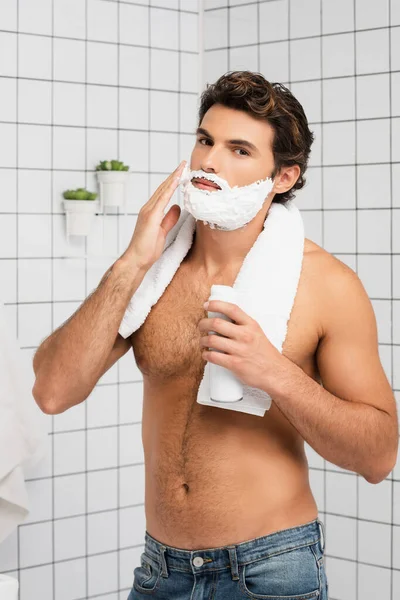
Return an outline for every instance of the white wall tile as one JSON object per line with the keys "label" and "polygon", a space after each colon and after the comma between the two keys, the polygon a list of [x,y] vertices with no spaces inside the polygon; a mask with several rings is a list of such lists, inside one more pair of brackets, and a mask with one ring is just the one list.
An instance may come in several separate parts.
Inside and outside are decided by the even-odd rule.
{"label": "white wall tile", "polygon": [[107,43],[95,42],[87,42],[87,83],[111,85],[117,85],[117,79],[118,71],[117,67],[118,63],[118,56],[117,45]]}
{"label": "white wall tile", "polygon": [[356,520],[352,518],[343,517],[327,514],[325,522],[326,534],[326,553],[335,557],[344,559],[346,558],[355,560],[356,556]]}
{"label": "white wall tile", "polygon": [[[127,129],[148,129],[149,125],[149,90],[131,89],[122,88],[119,93],[120,127]],[[164,113],[164,122],[170,119],[165,119],[166,113]]]}
{"label": "white wall tile", "polygon": [[18,321],[19,341],[21,346],[37,346],[52,332],[51,325],[51,305],[50,304],[21,304],[18,308]]}
{"label": "white wall tile", "polygon": [[258,58],[257,47],[254,45],[250,46],[234,48],[229,50],[229,61],[231,70],[247,70],[256,71],[258,64]]}
{"label": "white wall tile", "polygon": [[88,552],[91,554],[102,552],[106,552],[118,549],[118,530],[117,511],[107,511],[94,514],[89,514],[87,518],[88,536]]}
{"label": "white wall tile", "polygon": [[389,0],[385,0],[378,3],[374,0],[355,0],[355,23],[357,29],[367,29],[381,27],[387,27],[389,24]]}
{"label": "white wall tile", "polygon": [[374,600],[379,597],[384,598],[390,598],[391,593],[390,570],[369,565],[360,564],[358,568],[358,592],[363,600]]}
{"label": "white wall tile", "polygon": [[355,80],[351,77],[323,80],[323,85],[322,89],[323,97],[323,117],[325,121],[348,120],[354,119],[355,115]]}
{"label": "white wall tile", "polygon": [[95,594],[102,594],[118,589],[118,557],[116,552],[108,553],[88,557],[88,585],[89,595],[92,596]]}
{"label": "white wall tile", "polygon": [[23,32],[51,35],[52,33],[52,0],[37,0],[34,4],[28,0],[19,0],[18,5],[18,22],[19,30]]}
{"label": "white wall tile", "polygon": [[76,558],[84,556],[86,553],[86,530],[85,517],[83,516],[59,519],[54,522],[54,553],[56,562],[72,558]]}
{"label": "white wall tile", "polygon": [[[17,118],[17,79],[8,78],[0,78],[0,117],[2,121],[6,121],[15,122]],[[23,80],[21,80],[20,85],[21,85]]]}
{"label": "white wall tile", "polygon": [[105,2],[101,0],[87,0],[87,32],[88,38],[92,40],[114,42],[118,42],[118,7],[116,2]]}
{"label": "white wall tile", "polygon": [[365,479],[360,477],[359,480],[359,511],[358,516],[362,519],[381,521],[388,523],[390,523],[392,519],[392,483],[388,480],[384,480],[378,485],[370,485]]}
{"label": "white wall tile", "polygon": [[121,548],[135,545],[144,544],[145,529],[143,520],[144,510],[144,505],[139,505],[134,507],[124,508],[120,509],[120,544]]}
{"label": "white wall tile", "polygon": [[362,210],[358,211],[357,233],[357,252],[390,253],[391,245],[390,246],[391,234],[391,214],[389,209],[381,210]]}
{"label": "white wall tile", "polygon": [[380,75],[376,75],[357,77],[357,117],[361,119],[370,118],[386,117],[390,116],[390,85],[389,74],[384,74]]}
{"label": "white wall tile", "polygon": [[54,475],[60,475],[80,472],[85,470],[85,433],[82,431],[75,431],[77,432],[61,433],[54,434]]}
{"label": "white wall tile", "polygon": [[[85,169],[85,130],[82,128],[75,127],[53,126],[53,168],[58,169]],[[79,187],[71,185],[72,188]]]}
{"label": "white wall tile", "polygon": [[98,427],[118,424],[118,393],[117,386],[96,386],[86,400],[87,408],[87,427]]}
{"label": "white wall tile", "polygon": [[390,158],[390,119],[380,119],[382,120],[357,121],[356,125],[357,129],[357,163],[389,162]]}
{"label": "white wall tile", "polygon": [[54,0],[54,35],[58,36],[71,37],[71,32],[73,32],[73,38],[84,38],[85,36],[86,18],[85,20],[86,5],[79,0]]}
{"label": "white wall tile", "polygon": [[[87,86],[87,125],[90,127],[116,128],[118,124],[118,91],[117,87],[98,86]],[[142,110],[140,106],[131,105],[132,113]],[[124,99],[125,93],[132,90],[122,89]],[[126,127],[124,120],[119,126]]]}
{"label": "white wall tile", "polygon": [[56,563],[54,567],[55,585],[55,596],[54,600],[70,600],[84,597],[86,593],[86,561],[83,557],[82,559],[70,560]]}
{"label": "white wall tile", "polygon": [[[180,58],[180,88],[182,92],[193,92],[197,94],[199,89],[199,76],[198,72],[199,66],[199,60],[197,54],[180,53],[179,60]],[[225,50],[221,53],[215,53],[214,57],[227,56],[227,51]],[[176,67],[174,67],[174,77],[176,77]],[[207,61],[207,57],[209,53],[206,53],[205,61]]]}
{"label": "white wall tile", "polygon": [[199,18],[197,14],[191,14],[184,12],[180,12],[180,50],[186,51],[199,52],[199,46],[198,27],[199,25],[198,20]]}
{"label": "white wall tile", "polygon": [[150,50],[147,48],[120,45],[119,50],[119,82],[120,86],[143,87],[148,87],[149,83],[149,60]]}
{"label": "white wall tile", "polygon": [[0,7],[0,18],[1,28],[4,30],[16,31],[17,27],[17,3],[13,0],[2,0]]}
{"label": "white wall tile", "polygon": [[[178,50],[179,44],[178,26],[179,26],[178,12],[171,10],[165,10],[161,8],[150,8],[150,46],[168,49]],[[164,5],[159,2],[159,6]],[[136,45],[139,42],[135,41]]]}
{"label": "white wall tile", "polygon": [[52,519],[53,515],[52,506],[52,483],[51,479],[38,479],[40,480],[27,481],[26,486],[29,502],[29,514],[23,523],[32,523]]}
{"label": "white wall tile", "polygon": [[323,77],[341,77],[354,75],[354,33],[345,33],[341,34],[322,37],[322,69]]}
{"label": "white wall tile", "polygon": [[270,2],[261,2],[259,8],[259,43],[281,40],[287,40],[289,37],[289,23],[288,0],[274,0]]}
{"label": "white wall tile", "polygon": [[116,427],[110,427],[106,429],[95,429],[87,431],[87,466],[89,470],[102,468],[113,467],[117,467],[117,431]]}
{"label": "white wall tile", "polygon": [[301,80],[316,79],[321,76],[321,52],[320,50],[321,38],[311,38],[307,39],[303,39],[290,41],[290,55],[291,79],[295,81]]}
{"label": "white wall tile", "polygon": [[301,208],[308,209],[322,209],[322,193],[321,172],[321,168],[317,167],[314,167],[307,170],[305,176],[305,186],[300,190],[296,191],[296,198],[300,204]]}
{"label": "white wall tile", "polygon": [[145,476],[145,468],[143,464],[138,465],[123,467],[120,470],[120,485],[119,489],[121,506],[124,506],[136,504],[140,504],[144,502]]}
{"label": "white wall tile", "polygon": [[365,208],[390,207],[391,202],[390,189],[390,165],[372,165],[359,165],[357,168],[357,178],[358,196],[357,194],[358,207]]}
{"label": "white wall tile", "polygon": [[19,34],[18,59],[18,73],[19,77],[23,77],[39,79],[51,79],[51,66],[52,62],[51,51],[51,38],[42,36],[23,34]]}
{"label": "white wall tile", "polygon": [[54,478],[54,517],[57,518],[68,517],[76,515],[81,515],[85,513],[85,493],[86,489],[85,474],[81,474],[65,475],[61,475]]}
{"label": "white wall tile", "polygon": [[19,549],[20,565],[22,568],[51,562],[52,558],[52,548],[53,544],[52,535],[52,523],[49,521],[43,523],[23,525],[20,529],[19,536]]}
{"label": "white wall tile", "polygon": [[308,122],[321,121],[321,81],[311,81],[313,82],[294,83],[290,86],[290,90],[302,106],[306,115]]}
{"label": "white wall tile", "polygon": [[394,27],[391,31],[391,45],[390,50],[391,66],[390,64],[392,70],[399,70],[400,68],[400,27]]}
{"label": "white wall tile", "polygon": [[360,255],[358,258],[358,274],[364,285],[368,294],[370,297],[387,298],[391,298],[390,285],[390,257],[382,255],[370,255],[366,256]]}
{"label": "white wall tile", "polygon": [[[362,31],[356,33],[356,62],[357,74],[368,74],[387,71],[389,68],[389,37],[387,29],[372,31]],[[376,52],[378,46],[380,51]]]}
{"label": "white wall tile", "polygon": [[124,44],[131,44],[149,46],[149,9],[145,7],[134,5],[130,5],[125,3],[121,3],[119,12],[120,18],[119,41]]}
{"label": "white wall tile", "polygon": [[315,36],[321,34],[321,0],[296,0],[296,2],[290,2],[290,37],[298,37]]}
{"label": "white wall tile", "polygon": [[334,252],[351,253],[356,251],[355,228],[356,230],[356,218],[355,211],[349,210],[340,211],[339,210],[324,211],[323,217],[324,227],[324,248],[329,252]]}
{"label": "white wall tile", "polygon": [[391,561],[391,529],[390,525],[368,522],[360,520],[358,527],[358,561],[365,562],[378,566],[390,567]]}
{"label": "white wall tile", "polygon": [[[65,83],[55,82],[53,86],[54,110],[53,119],[54,124],[58,125],[85,126],[85,87],[83,84]],[[88,125],[90,125],[91,111],[88,111]],[[89,105],[91,109],[93,105]]]}
{"label": "white wall tile", "polygon": [[[1,176],[3,195],[3,201],[1,207],[1,212],[6,213],[15,213],[17,209],[17,191],[18,171],[14,168],[10,169],[6,168],[1,168]],[[4,202],[4,198],[8,199]]]}
{"label": "white wall tile", "polygon": [[20,212],[36,213],[51,212],[51,170],[18,169],[18,208]]}
{"label": "white wall tile", "polygon": [[391,344],[391,302],[388,300],[373,300],[372,303],[375,315],[377,321],[378,335],[378,342],[381,344]]}
{"label": "white wall tile", "polygon": [[17,33],[0,32],[0,76],[8,76],[15,77],[17,73]]}
{"label": "white wall tile", "polygon": [[259,48],[260,60],[260,67],[259,71],[270,81],[277,81],[282,82],[289,79],[289,41],[281,42],[260,44]]}
{"label": "white wall tile", "polygon": [[17,220],[16,215],[0,215],[0,253],[3,258],[15,258],[17,254]]}
{"label": "white wall tile", "polygon": [[356,596],[357,563],[353,562],[327,557],[326,562],[326,567],[330,597],[345,600],[353,600]]}
{"label": "white wall tile", "polygon": [[150,87],[160,89],[177,91],[179,88],[179,77],[178,73],[179,55],[177,52],[165,50],[151,49],[151,70]]}
{"label": "white wall tile", "polygon": [[355,517],[357,516],[357,476],[341,473],[335,473],[327,471],[326,476],[326,508],[327,512],[339,514],[344,516]]}
{"label": "white wall tile", "polygon": [[334,3],[330,0],[322,0],[322,34],[328,34],[347,31],[352,31],[354,28],[354,8],[352,3],[347,0],[337,0]]}
{"label": "white wall tile", "polygon": [[323,177],[323,198],[324,208],[353,208],[356,204],[356,199],[355,166],[345,166],[331,167],[327,166],[322,169]]}
{"label": "white wall tile", "polygon": [[144,462],[144,457],[142,439],[141,433],[142,427],[140,423],[129,425],[120,426],[119,438],[120,448],[120,464],[123,465]]}
{"label": "white wall tile", "polygon": [[257,10],[257,6],[255,3],[248,6],[242,6],[232,7],[229,11],[229,46],[252,44],[257,40],[257,31],[258,23],[257,18],[258,14]]}
{"label": "white wall tile", "polygon": [[53,580],[52,565],[45,565],[26,569],[20,571],[19,579],[20,587],[20,595],[29,597],[29,595],[40,597],[41,600],[53,600]]}
{"label": "white wall tile", "polygon": [[28,302],[51,301],[51,259],[18,259],[18,300],[21,302]]}
{"label": "white wall tile", "polygon": [[53,297],[54,301],[70,300],[75,301],[81,301],[86,297],[85,288],[85,275],[84,260],[73,258],[71,260],[54,258],[52,262],[53,266]]}
{"label": "white wall tile", "polygon": [[391,126],[392,148],[392,160],[398,162],[400,161],[400,118],[393,118],[391,121]]}
{"label": "white wall tile", "polygon": [[204,34],[204,50],[210,50],[228,46],[228,10],[223,8],[224,9],[210,11],[204,13],[204,22],[203,26]]}
{"label": "white wall tile", "polygon": [[54,79],[75,82],[85,82],[85,58],[86,54],[85,41],[54,38],[53,43],[53,67]]}
{"label": "white wall tile", "polygon": [[353,164],[355,161],[355,122],[342,122],[340,123],[328,123],[323,125],[323,164],[331,166],[341,164]]}
{"label": "white wall tile", "polygon": [[51,168],[51,127],[47,125],[28,125],[18,124],[18,167],[24,167],[48,169]]}
{"label": "white wall tile", "polygon": [[[118,505],[118,469],[104,469],[97,471],[89,472],[87,475],[88,507],[88,511],[92,512],[112,509],[116,509]],[[107,388],[108,386],[103,386]]]}

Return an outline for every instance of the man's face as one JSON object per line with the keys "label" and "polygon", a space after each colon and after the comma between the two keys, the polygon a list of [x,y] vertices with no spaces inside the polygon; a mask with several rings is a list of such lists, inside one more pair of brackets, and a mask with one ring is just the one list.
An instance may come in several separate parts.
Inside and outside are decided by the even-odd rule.
{"label": "man's face", "polygon": [[[248,185],[258,180],[271,176],[274,166],[272,150],[273,129],[266,121],[257,120],[242,111],[215,104],[205,114],[200,126],[208,135],[203,131],[197,132],[195,145],[191,157],[190,170],[201,170],[205,172],[214,173],[226,180],[231,187]],[[254,148],[241,143],[231,143],[230,140],[244,140],[250,143]]]}

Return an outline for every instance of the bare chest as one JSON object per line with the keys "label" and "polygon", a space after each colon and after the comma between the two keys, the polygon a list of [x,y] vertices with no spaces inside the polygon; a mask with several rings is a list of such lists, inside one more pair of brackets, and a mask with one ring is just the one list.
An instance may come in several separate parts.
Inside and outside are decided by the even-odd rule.
{"label": "bare chest", "polygon": [[[145,322],[132,336],[132,341],[136,362],[145,379],[157,385],[182,379],[200,382],[205,363],[201,357],[199,321],[207,315],[202,305],[208,298],[212,284],[233,285],[239,266],[233,266],[218,277],[208,280],[202,274],[194,272],[189,265],[183,262],[158,302],[153,306]],[[301,275],[295,300],[288,324],[287,336],[283,344],[282,353],[315,379],[319,379],[314,357],[319,339],[319,303],[316,291],[318,279],[314,270],[312,256],[314,249],[306,243]]]}

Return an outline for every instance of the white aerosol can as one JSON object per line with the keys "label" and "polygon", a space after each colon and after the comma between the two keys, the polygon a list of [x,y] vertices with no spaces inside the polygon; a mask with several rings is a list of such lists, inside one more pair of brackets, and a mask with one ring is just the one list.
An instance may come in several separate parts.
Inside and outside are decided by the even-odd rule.
{"label": "white aerosol can", "polygon": [[[220,365],[209,362],[209,377],[210,399],[215,402],[221,403],[226,402],[240,402],[243,398],[243,384],[232,371]],[[237,302],[237,292],[233,287],[225,285],[217,285],[215,284],[211,286],[211,292],[208,301],[219,300],[236,304]],[[227,321],[234,322],[227,315],[217,312],[208,311],[208,318],[218,317]],[[209,335],[214,334],[221,335],[214,331],[210,331]],[[221,352],[223,351],[213,349],[213,351]]]}

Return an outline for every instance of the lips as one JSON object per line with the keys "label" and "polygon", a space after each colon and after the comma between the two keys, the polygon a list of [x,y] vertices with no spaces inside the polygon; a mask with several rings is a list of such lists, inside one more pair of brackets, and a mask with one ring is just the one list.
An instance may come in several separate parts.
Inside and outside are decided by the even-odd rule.
{"label": "lips", "polygon": [[194,178],[191,182],[201,189],[218,189],[216,190],[222,189],[218,185],[208,180],[201,178]]}

